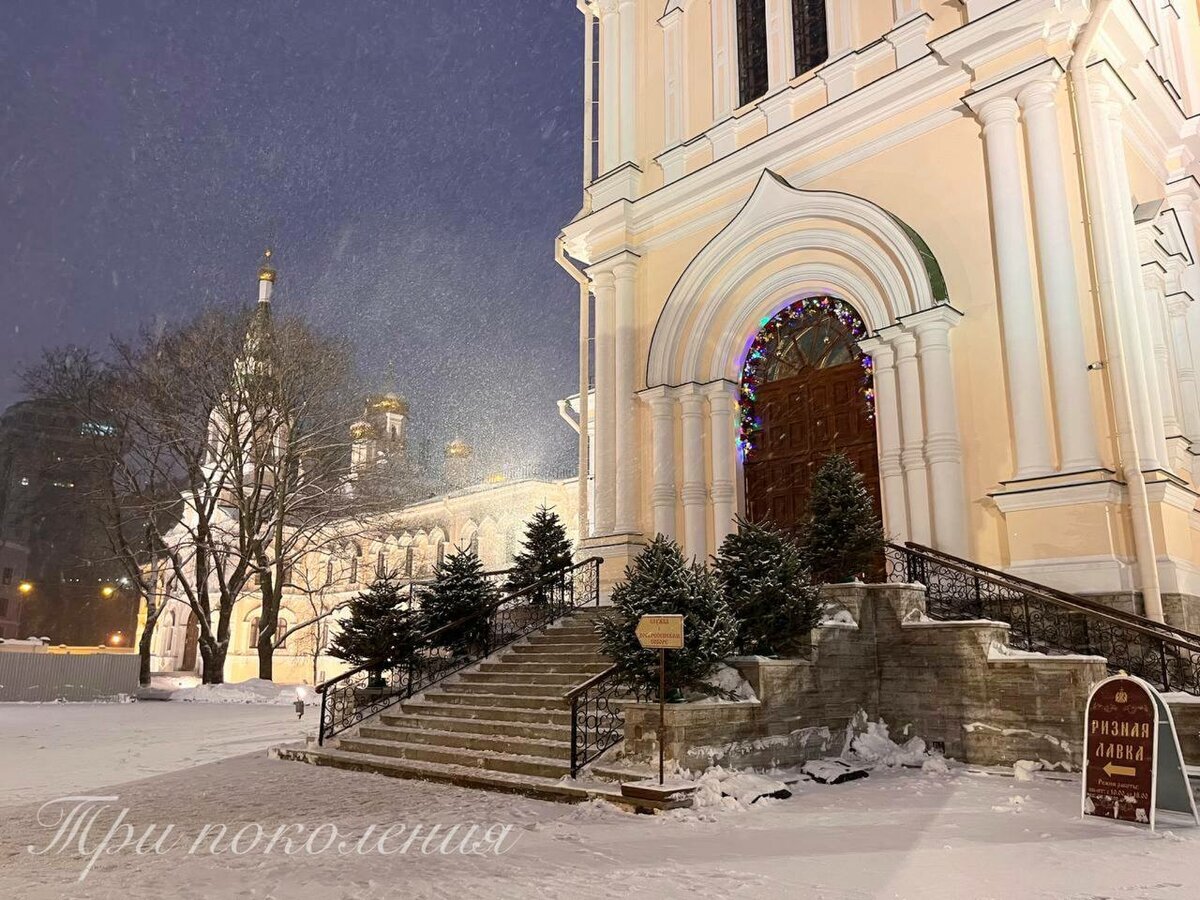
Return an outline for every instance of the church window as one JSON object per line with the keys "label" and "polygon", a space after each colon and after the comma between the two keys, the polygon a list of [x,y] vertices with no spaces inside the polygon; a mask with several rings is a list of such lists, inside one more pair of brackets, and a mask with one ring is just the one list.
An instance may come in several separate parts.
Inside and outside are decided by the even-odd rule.
{"label": "church window", "polygon": [[328,560],[326,568],[326,586],[333,584],[333,564],[332,560]]}
{"label": "church window", "polygon": [[286,619],[280,618],[277,621],[277,628],[275,634],[277,638],[280,638],[277,649],[282,649],[286,648],[286,638],[281,636],[285,635],[287,628]]}
{"label": "church window", "polygon": [[405,548],[405,574],[410,577],[413,575],[414,565],[414,549],[411,545]]}
{"label": "church window", "polygon": [[768,87],[768,66],[765,0],[738,0],[736,9],[739,80],[739,105],[745,105],[765,94]]}
{"label": "church window", "polygon": [[795,70],[798,75],[816,67],[828,59],[828,48],[825,0],[792,0]]}
{"label": "church window", "polygon": [[440,567],[443,564],[445,555],[445,543],[443,540],[439,540],[436,547],[436,565]]}
{"label": "church window", "polygon": [[248,649],[252,650],[256,649],[260,634],[260,617],[256,616],[251,619],[249,634]]}
{"label": "church window", "polygon": [[349,576],[349,582],[355,585],[358,581],[358,561],[357,557],[350,557]]}
{"label": "church window", "polygon": [[386,559],[385,550],[378,550],[376,566],[376,578],[384,578],[386,574]]}

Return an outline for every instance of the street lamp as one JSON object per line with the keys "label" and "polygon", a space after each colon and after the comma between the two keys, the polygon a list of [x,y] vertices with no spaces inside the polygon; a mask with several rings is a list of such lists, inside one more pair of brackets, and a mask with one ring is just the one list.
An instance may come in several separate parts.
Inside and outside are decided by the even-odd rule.
{"label": "street lamp", "polygon": [[118,631],[111,635],[108,642],[110,646],[119,646],[123,643],[124,639],[123,633]]}
{"label": "street lamp", "polygon": [[104,585],[101,589],[101,596],[106,599],[111,598],[116,592],[116,588],[111,585]]}
{"label": "street lamp", "polygon": [[32,582],[23,579],[18,586],[18,591],[23,595],[29,595],[33,590],[34,586]]}

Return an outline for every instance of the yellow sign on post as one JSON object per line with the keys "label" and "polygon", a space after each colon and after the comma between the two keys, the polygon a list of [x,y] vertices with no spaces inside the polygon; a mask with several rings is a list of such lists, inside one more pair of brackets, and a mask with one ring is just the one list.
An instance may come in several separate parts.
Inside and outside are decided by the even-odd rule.
{"label": "yellow sign on post", "polygon": [[675,650],[684,648],[683,615],[668,614],[666,615],[644,615],[639,620],[635,634],[642,647],[646,649]]}

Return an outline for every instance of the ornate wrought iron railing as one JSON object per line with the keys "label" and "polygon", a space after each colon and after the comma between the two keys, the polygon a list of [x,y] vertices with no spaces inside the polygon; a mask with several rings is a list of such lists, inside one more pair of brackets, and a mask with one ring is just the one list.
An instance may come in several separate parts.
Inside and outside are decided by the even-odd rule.
{"label": "ornate wrought iron railing", "polygon": [[1106,657],[1109,670],[1121,670],[1141,677],[1163,690],[1200,695],[1200,636],[1177,628],[1013,576],[915,544],[889,544],[885,551],[888,582],[920,583],[927,588],[927,615],[942,620],[989,619],[1010,625],[1009,644],[1020,650],[1053,654],[1086,654]]}
{"label": "ornate wrought iron railing", "polygon": [[630,693],[623,680],[618,677],[618,667],[613,665],[572,690],[563,700],[571,708],[571,777],[575,778],[580,770],[622,740],[624,735],[624,704],[630,701]]}
{"label": "ornate wrought iron railing", "polygon": [[522,589],[503,596],[479,612],[424,634],[412,659],[399,666],[390,663],[361,665],[315,687],[321,698],[319,743],[418,693],[526,635],[546,627],[575,608],[599,604],[599,558],[593,557],[550,575]]}

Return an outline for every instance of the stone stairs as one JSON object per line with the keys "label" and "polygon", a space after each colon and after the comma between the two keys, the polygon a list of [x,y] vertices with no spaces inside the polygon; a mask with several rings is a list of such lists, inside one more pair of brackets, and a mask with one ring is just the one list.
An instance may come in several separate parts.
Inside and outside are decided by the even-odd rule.
{"label": "stone stairs", "polygon": [[[600,651],[594,620],[604,610],[592,608],[576,611],[558,623],[528,637],[426,691],[383,712],[321,747],[275,748],[276,757],[400,777],[425,779],[558,800],[581,800],[593,796],[620,795],[616,782],[582,783],[570,781],[571,713],[563,698],[571,691],[611,665]],[[641,778],[639,773],[618,770],[592,769],[599,778]]]}

